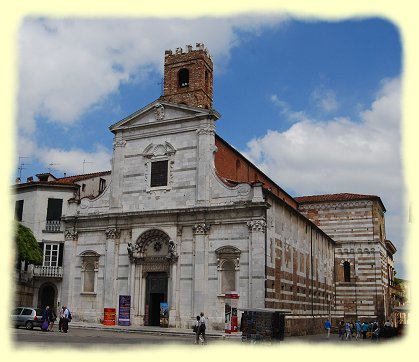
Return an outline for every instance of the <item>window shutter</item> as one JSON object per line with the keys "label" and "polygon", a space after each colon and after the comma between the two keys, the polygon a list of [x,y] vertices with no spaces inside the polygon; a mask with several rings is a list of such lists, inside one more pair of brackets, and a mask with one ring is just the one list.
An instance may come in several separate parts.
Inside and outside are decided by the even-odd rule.
{"label": "window shutter", "polygon": [[60,266],[60,268],[63,264],[63,258],[64,244],[59,244],[58,261],[58,266]]}

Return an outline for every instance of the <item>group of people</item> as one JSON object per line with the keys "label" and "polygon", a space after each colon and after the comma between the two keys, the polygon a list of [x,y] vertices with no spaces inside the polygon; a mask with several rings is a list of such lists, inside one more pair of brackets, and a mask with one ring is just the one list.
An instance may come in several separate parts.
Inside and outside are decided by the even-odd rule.
{"label": "group of people", "polygon": [[[57,316],[54,310],[47,305],[43,312],[43,319],[44,323],[42,327],[43,331],[53,331],[53,329]],[[59,317],[59,331],[62,332],[67,333],[68,329],[68,323],[72,319],[70,310],[64,304],[60,310]]]}
{"label": "group of people", "polygon": [[[378,322],[374,322],[368,323],[364,321],[361,323],[358,319],[355,323],[347,321],[342,320],[339,324],[338,328],[339,332],[339,338],[342,340],[349,340],[353,338],[357,340],[361,339],[361,334],[363,339],[367,339],[368,332],[370,332],[372,341],[378,340],[380,336],[380,326]],[[323,325],[325,329],[327,334],[327,338],[330,338],[331,324],[330,320],[328,318]],[[391,324],[388,320],[383,326],[390,326],[391,328]]]}
{"label": "group of people", "polygon": [[203,342],[205,345],[206,341],[205,333],[206,327],[206,320],[202,311],[199,316],[198,314],[196,317],[196,323],[193,330],[195,331],[195,344],[199,344],[199,340],[201,334],[202,336]]}

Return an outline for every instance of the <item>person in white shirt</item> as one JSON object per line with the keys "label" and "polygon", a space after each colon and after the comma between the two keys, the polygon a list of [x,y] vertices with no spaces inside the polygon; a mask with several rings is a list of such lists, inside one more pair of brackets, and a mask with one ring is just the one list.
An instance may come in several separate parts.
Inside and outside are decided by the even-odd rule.
{"label": "person in white shirt", "polygon": [[202,311],[200,314],[199,326],[199,330],[198,335],[199,337],[199,334],[202,334],[202,336],[205,344],[206,342],[206,338],[205,334],[206,326],[206,320]]}
{"label": "person in white shirt", "polygon": [[69,317],[69,312],[66,306],[64,304],[63,309],[63,323],[62,328],[64,333],[67,333],[68,329],[68,321],[69,323],[68,315]]}

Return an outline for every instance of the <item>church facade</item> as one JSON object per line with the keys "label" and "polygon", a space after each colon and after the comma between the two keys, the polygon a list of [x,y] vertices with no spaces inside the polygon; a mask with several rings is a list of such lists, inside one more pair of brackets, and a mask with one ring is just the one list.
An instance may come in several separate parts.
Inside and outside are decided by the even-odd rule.
{"label": "church facade", "polygon": [[[224,330],[224,307],[226,295],[233,292],[238,294],[238,308],[272,308],[286,311],[286,334],[303,334],[321,332],[325,318],[354,318],[361,316],[371,319],[386,318],[386,264],[380,266],[380,279],[376,268],[377,297],[366,296],[371,272],[362,270],[372,263],[385,262],[385,238],[374,233],[365,240],[359,240],[354,234],[343,239],[329,228],[325,218],[320,217],[322,206],[294,198],[214,132],[220,115],[213,109],[213,70],[211,57],[201,43],[195,48],[165,52],[164,94],[155,101],[111,126],[110,131],[114,134],[112,168],[106,187],[96,198],[84,197],[70,199],[61,218],[64,232],[63,275],[59,295],[60,301],[70,307],[75,318],[87,322],[103,322],[105,308],[119,309],[119,296],[130,296],[130,323],[138,325],[160,325],[160,303],[168,304],[168,325],[179,328],[190,328],[201,311],[207,316],[210,329]],[[362,283],[354,286],[338,273],[350,258],[350,266]],[[384,225],[384,205],[376,198],[380,208],[371,218]],[[355,290],[359,299],[354,314],[352,301]],[[374,256],[378,248],[381,256]]]}

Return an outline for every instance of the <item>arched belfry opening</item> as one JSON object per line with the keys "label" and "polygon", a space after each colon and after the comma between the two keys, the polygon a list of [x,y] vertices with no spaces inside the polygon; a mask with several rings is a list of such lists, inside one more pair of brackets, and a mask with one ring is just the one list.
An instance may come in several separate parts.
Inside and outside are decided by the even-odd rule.
{"label": "arched belfry opening", "polygon": [[178,258],[175,244],[165,232],[159,229],[152,229],[142,233],[134,244],[128,242],[128,251],[130,262],[134,263],[139,275],[139,284],[136,289],[140,291],[139,295],[138,312],[144,319],[144,325],[160,326],[160,312],[163,303],[169,305],[170,299],[169,281],[172,276],[172,267],[176,262]]}
{"label": "arched belfry opening", "polygon": [[189,85],[189,70],[186,68],[181,68],[178,74],[178,86],[181,88],[188,87]]}

